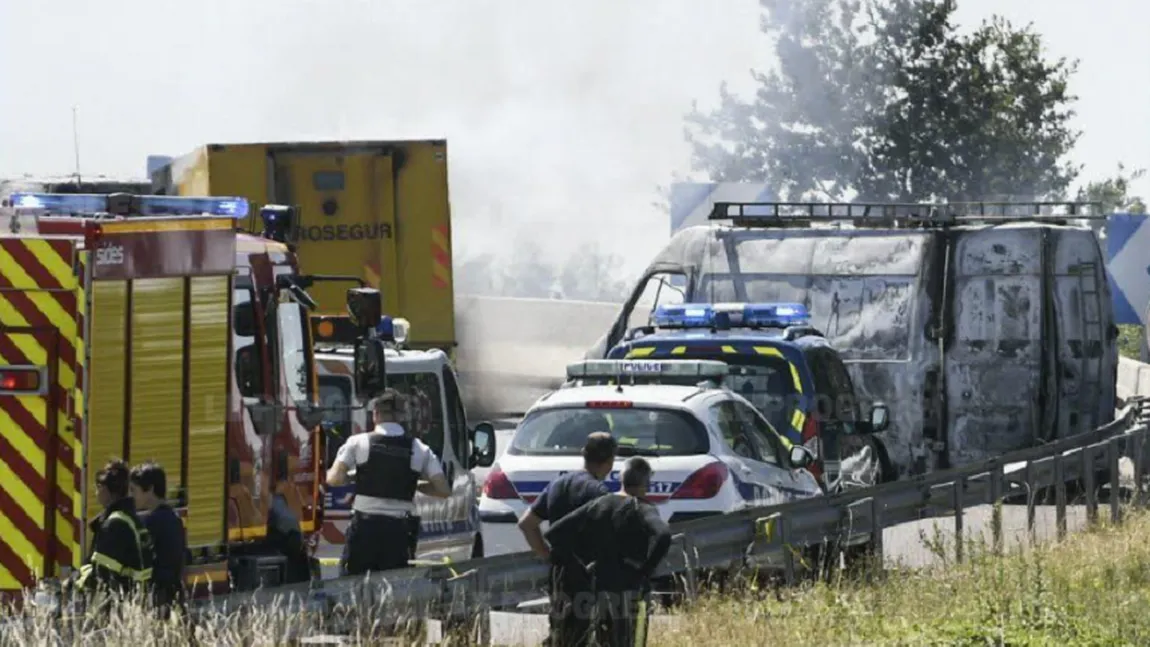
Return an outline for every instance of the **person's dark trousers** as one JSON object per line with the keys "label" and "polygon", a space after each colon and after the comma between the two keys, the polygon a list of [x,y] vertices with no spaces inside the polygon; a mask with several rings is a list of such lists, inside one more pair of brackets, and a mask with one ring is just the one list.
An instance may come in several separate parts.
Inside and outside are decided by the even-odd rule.
{"label": "person's dark trousers", "polygon": [[551,570],[551,587],[549,620],[550,628],[549,635],[544,644],[550,647],[583,647],[591,644],[594,636],[595,598],[590,582],[585,575],[555,566]]}
{"label": "person's dark trousers", "polygon": [[405,568],[412,557],[411,551],[412,543],[410,535],[411,524],[409,517],[398,517],[386,515],[370,515],[354,511],[347,533],[341,567],[344,575],[359,575],[371,571],[381,571]]}
{"label": "person's dark trousers", "polygon": [[599,616],[601,620],[599,624],[599,644],[612,647],[645,647],[649,621],[649,595],[643,591],[600,593]]}

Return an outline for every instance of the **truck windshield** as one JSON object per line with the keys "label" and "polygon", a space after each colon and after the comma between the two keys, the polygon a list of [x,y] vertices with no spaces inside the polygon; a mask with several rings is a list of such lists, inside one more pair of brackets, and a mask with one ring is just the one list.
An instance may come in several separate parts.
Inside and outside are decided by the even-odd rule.
{"label": "truck windshield", "polygon": [[312,392],[311,349],[307,342],[306,318],[303,312],[303,305],[294,303],[280,303],[277,308],[277,321],[279,332],[283,373],[287,382],[290,396],[293,401],[310,401]]}
{"label": "truck windshield", "polygon": [[389,373],[386,378],[388,386],[408,397],[411,404],[412,425],[414,433],[430,447],[439,456],[443,455],[445,428],[443,399],[438,372],[421,372],[417,373]]}

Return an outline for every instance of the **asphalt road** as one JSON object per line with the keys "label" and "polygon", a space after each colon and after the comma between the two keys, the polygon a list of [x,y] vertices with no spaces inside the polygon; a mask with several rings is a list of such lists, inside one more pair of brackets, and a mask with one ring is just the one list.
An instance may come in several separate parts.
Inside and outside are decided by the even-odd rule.
{"label": "asphalt road", "polygon": [[[907,523],[884,530],[884,561],[889,566],[923,567],[942,564],[954,559],[955,539],[954,516]],[[538,645],[547,632],[547,619],[541,614],[498,612],[491,615],[492,642],[503,645]],[[527,550],[526,544],[513,524],[484,524],[483,531],[487,556]],[[1002,524],[1004,545],[1007,549],[1028,545],[1026,506],[1004,506]],[[989,546],[991,539],[992,507],[987,505],[967,509],[964,515],[964,534],[968,541],[981,541]],[[1053,540],[1057,535],[1056,514],[1053,506],[1036,508],[1035,538],[1039,543]],[[1067,506],[1067,531],[1073,532],[1086,526],[1085,506]],[[497,455],[501,455],[512,435],[510,430],[497,432]],[[488,470],[477,468],[476,472],[482,482]],[[1108,506],[1102,505],[1099,509],[1100,517],[1109,514]],[[669,618],[660,622],[673,621]]]}

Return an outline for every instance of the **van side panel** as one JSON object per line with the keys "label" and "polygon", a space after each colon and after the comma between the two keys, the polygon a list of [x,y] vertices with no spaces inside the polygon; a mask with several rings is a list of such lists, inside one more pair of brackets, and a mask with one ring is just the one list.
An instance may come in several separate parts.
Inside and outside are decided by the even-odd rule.
{"label": "van side panel", "polygon": [[228,412],[227,394],[228,388],[229,354],[222,351],[229,347],[229,305],[232,279],[226,276],[190,277],[189,297],[188,388],[188,467],[187,471],[188,511],[186,522],[188,545],[192,547],[218,544],[225,536],[225,475],[227,455],[226,431]]}
{"label": "van side panel", "polygon": [[149,460],[158,462],[166,472],[167,498],[178,501],[186,484],[181,482],[183,459],[183,426],[185,331],[184,320],[185,278],[143,278],[132,282],[130,398],[131,403],[130,432],[125,459],[135,465]]}

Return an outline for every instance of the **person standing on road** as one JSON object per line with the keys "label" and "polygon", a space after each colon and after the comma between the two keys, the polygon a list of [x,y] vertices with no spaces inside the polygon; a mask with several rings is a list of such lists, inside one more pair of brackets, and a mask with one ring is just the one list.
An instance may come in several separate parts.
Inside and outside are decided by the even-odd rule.
{"label": "person standing on road", "polygon": [[185,602],[184,590],[186,557],[186,539],[184,526],[176,513],[166,502],[166,474],[159,464],[150,461],[133,467],[130,473],[130,490],[132,498],[153,543],[153,570],[152,585],[154,602],[160,616],[166,618],[174,609],[182,612]]}
{"label": "person standing on road", "polygon": [[553,647],[584,644],[589,637],[591,627],[588,601],[593,601],[590,583],[582,569],[573,569],[553,557],[541,530],[543,521],[553,524],[584,504],[611,493],[603,482],[613,468],[617,445],[616,439],[606,432],[594,432],[588,436],[583,449],[584,469],[563,475],[549,484],[517,523],[531,549],[541,558],[551,562],[550,627],[549,644]]}
{"label": "person standing on road", "polygon": [[649,604],[650,578],[670,549],[671,531],[654,505],[646,499],[652,473],[650,464],[642,457],[632,457],[625,463],[621,477],[623,491],[620,496],[601,497],[585,504],[553,524],[546,534],[554,556],[571,568],[584,570],[592,581],[595,598],[597,644],[619,647],[632,647],[646,644]]}
{"label": "person standing on road", "polygon": [[352,435],[339,450],[326,478],[328,485],[338,486],[347,484],[351,470],[356,470],[352,519],[347,532],[341,563],[341,572],[346,575],[403,568],[414,558],[414,548],[419,527],[414,498],[417,491],[432,497],[448,498],[451,492],[438,459],[430,448],[397,422],[405,401],[394,389],[388,389],[371,403],[376,427],[370,432]]}
{"label": "person standing on road", "polygon": [[133,594],[148,586],[152,575],[151,563],[152,551],[150,536],[137,515],[133,499],[129,495],[129,467],[124,461],[116,459],[108,462],[96,475],[97,498],[104,510],[89,523],[92,534],[92,551],[80,570],[77,587],[90,592],[100,590],[124,594]]}

